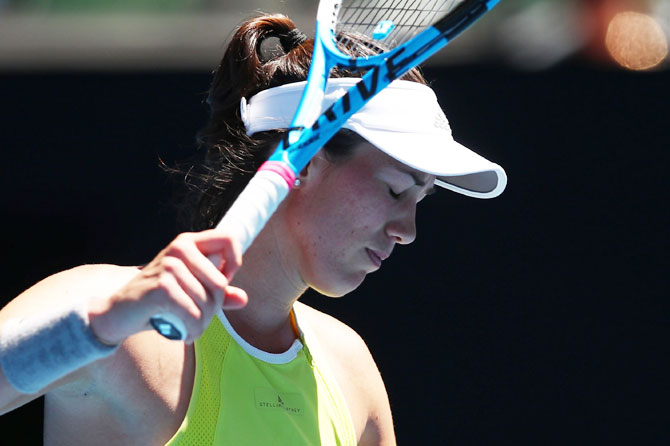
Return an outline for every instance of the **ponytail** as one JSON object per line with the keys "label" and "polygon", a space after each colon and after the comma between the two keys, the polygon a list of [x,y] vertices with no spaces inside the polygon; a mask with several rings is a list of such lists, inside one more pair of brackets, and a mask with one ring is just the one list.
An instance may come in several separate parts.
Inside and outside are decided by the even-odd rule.
{"label": "ponytail", "polygon": [[207,100],[212,110],[212,119],[219,122],[239,119],[239,104],[242,97],[250,97],[262,90],[287,83],[305,80],[309,66],[313,45],[313,39],[309,39],[300,32],[289,18],[282,15],[267,15],[252,19],[242,24],[234,34],[218,68],[215,72]]}

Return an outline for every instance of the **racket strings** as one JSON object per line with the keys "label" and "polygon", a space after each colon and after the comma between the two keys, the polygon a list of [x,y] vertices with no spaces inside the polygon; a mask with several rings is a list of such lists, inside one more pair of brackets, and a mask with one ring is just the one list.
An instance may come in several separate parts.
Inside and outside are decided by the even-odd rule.
{"label": "racket strings", "polygon": [[382,21],[393,25],[393,30],[382,38],[389,47],[394,47],[408,40],[426,27],[431,25],[436,20],[436,16],[444,11],[441,7],[445,7],[448,2],[444,1],[410,1],[406,0],[397,4],[386,2],[379,8],[371,7],[369,1],[367,5],[356,5],[348,10],[350,14],[343,22],[343,27],[350,29],[359,29],[359,32],[376,40],[382,40],[375,37],[375,31]]}
{"label": "racket strings", "polygon": [[[407,41],[451,12],[465,0],[344,0],[340,6],[336,28],[338,44],[345,47],[355,46],[354,40],[382,52],[400,45]],[[390,31],[384,33],[384,26],[391,27]]]}

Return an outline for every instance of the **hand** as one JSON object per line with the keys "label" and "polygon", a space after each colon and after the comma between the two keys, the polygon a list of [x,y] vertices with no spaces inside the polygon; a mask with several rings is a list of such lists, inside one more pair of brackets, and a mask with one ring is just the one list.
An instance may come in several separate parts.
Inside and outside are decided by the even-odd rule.
{"label": "hand", "polygon": [[219,308],[240,308],[246,305],[248,298],[244,290],[228,285],[242,262],[241,248],[237,242],[221,230],[208,230],[203,232],[180,234],[130,281],[110,297],[96,300],[90,303],[89,312],[93,331],[103,342],[116,343],[135,333],[150,329],[149,318],[158,313],[172,313],[183,321],[188,331],[187,343],[191,343],[202,334]]}

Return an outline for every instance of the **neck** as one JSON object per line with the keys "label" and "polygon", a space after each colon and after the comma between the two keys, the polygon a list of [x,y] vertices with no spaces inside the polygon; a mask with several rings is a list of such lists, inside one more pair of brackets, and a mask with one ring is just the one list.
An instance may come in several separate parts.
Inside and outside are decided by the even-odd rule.
{"label": "neck", "polygon": [[300,278],[295,266],[283,251],[271,220],[244,255],[243,265],[236,274],[231,284],[245,290],[250,298],[246,307],[240,310],[226,311],[226,316],[239,335],[256,348],[272,353],[280,353],[288,349],[296,337],[290,321],[290,313],[294,304],[308,287]]}

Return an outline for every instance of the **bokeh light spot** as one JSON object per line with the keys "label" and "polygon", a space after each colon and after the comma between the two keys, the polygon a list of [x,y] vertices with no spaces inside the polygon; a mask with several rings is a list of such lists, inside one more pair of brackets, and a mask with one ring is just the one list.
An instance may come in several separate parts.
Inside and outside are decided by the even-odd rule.
{"label": "bokeh light spot", "polygon": [[625,68],[633,70],[646,70],[654,67],[661,63],[668,53],[668,45],[666,36],[660,24],[651,16],[636,12],[627,11],[616,14],[608,26],[605,42],[609,53],[618,64]]}

